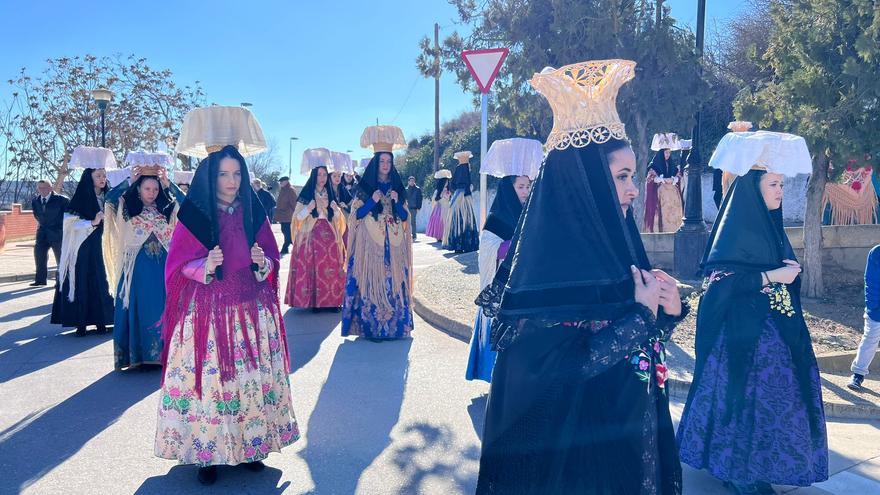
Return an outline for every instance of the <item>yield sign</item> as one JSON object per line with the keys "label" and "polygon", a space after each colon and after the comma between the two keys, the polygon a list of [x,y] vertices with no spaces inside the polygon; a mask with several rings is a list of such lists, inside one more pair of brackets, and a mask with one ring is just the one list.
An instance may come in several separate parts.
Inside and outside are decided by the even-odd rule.
{"label": "yield sign", "polygon": [[497,48],[493,49],[467,50],[460,52],[469,70],[474,77],[482,93],[487,93],[498,73],[503,62],[509,53],[509,49],[505,48]]}

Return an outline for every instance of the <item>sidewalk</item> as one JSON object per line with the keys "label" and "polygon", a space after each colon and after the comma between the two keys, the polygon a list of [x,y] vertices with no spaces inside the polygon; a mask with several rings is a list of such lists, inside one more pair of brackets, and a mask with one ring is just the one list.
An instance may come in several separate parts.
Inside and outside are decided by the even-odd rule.
{"label": "sidewalk", "polygon": [[[30,280],[35,279],[35,263],[33,251],[35,240],[29,240],[25,241],[18,241],[8,242],[0,256],[0,283]],[[49,277],[51,281],[54,278],[56,270],[56,264],[54,256],[50,249],[48,256]]]}
{"label": "sidewalk", "polygon": [[[476,252],[459,255],[440,251],[437,246],[421,241],[417,246],[424,244],[423,250],[432,247],[444,255],[435,257],[439,262],[415,270],[414,309],[419,315],[434,326],[466,342],[470,342],[476,310],[474,301],[478,294],[479,276]],[[864,392],[855,393],[846,388],[849,379],[848,364],[852,359],[852,354],[836,353],[828,356],[817,356],[820,364],[826,415],[831,418],[870,419],[880,419],[880,380],[873,374],[866,377]],[[668,347],[669,384],[670,392],[675,398],[686,399],[692,380],[695,361],[693,349],[684,349],[671,341]],[[842,362],[847,363],[846,367],[840,367]]]}

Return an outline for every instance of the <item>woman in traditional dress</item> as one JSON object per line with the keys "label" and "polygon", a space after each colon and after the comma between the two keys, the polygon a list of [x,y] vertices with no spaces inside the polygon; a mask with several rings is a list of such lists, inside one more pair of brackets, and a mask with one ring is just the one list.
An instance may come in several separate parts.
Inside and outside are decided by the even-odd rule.
{"label": "woman in traditional dress", "polygon": [[426,231],[426,235],[433,237],[439,242],[443,242],[445,227],[445,220],[449,210],[449,203],[451,196],[449,189],[449,180],[452,174],[447,170],[441,170],[435,173],[436,187],[433,199],[433,208]]}
{"label": "woman in traditional dress", "polygon": [[[491,284],[498,266],[504,259],[510,246],[510,241],[529,192],[530,180],[528,176],[511,176],[503,177],[499,182],[498,191],[480,237],[480,245],[478,262],[480,273],[480,284],[483,288]],[[478,308],[473,334],[470,345],[470,354],[466,371],[466,379],[471,380],[477,379],[490,382],[496,354],[491,348],[490,337],[491,319],[482,315],[482,309]]]}
{"label": "woman in traditional dress", "polygon": [[454,172],[449,186],[452,193],[449,210],[444,220],[444,229],[443,248],[459,253],[463,253],[475,251],[479,248],[479,232],[473,206],[469,163],[472,153],[468,151],[461,151],[454,154],[454,157],[459,163]]}
{"label": "woman in traditional dress", "polygon": [[80,146],[74,150],[69,166],[76,168],[85,168],[64,217],[63,238],[60,263],[58,269],[59,276],[52,308],[51,323],[69,327],[76,327],[76,337],[85,336],[87,325],[94,325],[99,333],[106,333],[106,326],[113,324],[113,299],[110,294],[103,253],[102,243],[105,195],[109,190],[105,169],[116,169],[116,161],[110,149]]}
{"label": "woman in traditional dress", "polygon": [[638,192],[633,180],[636,169],[635,159],[614,106],[618,88],[634,76],[635,62],[621,60],[583,62],[558,69],[548,68],[533,77],[531,84],[547,98],[554,112],[554,126],[544,147],[550,150],[515,230],[509,254],[499,268],[491,285],[482,291],[477,301],[494,319],[491,338],[498,353],[487,406],[477,494],[680,494],[681,474],[665,385],[664,345],[677,319],[684,315],[675,280],[661,271],[652,272],[630,207]]}
{"label": "woman in traditional dress", "polygon": [[683,203],[681,189],[681,171],[672,158],[672,152],[671,147],[678,149],[677,137],[671,133],[654,135],[654,148],[660,147],[653,158],[648,170],[646,182],[645,219],[645,232],[676,232],[683,222]]}
{"label": "woman in traditional dress", "polygon": [[168,180],[164,166],[170,163],[170,155],[148,153],[129,153],[125,160],[130,166],[137,162],[132,177],[133,182],[129,187],[127,179],[107,194],[104,242],[104,256],[115,298],[114,331],[114,368],[118,370],[146,365],[159,365],[162,351],[160,322],[165,305],[164,274],[168,248],[176,221],[176,207],[186,196]]}
{"label": "woman in traditional dress", "polygon": [[[155,446],[156,456],[199,466],[198,479],[206,485],[216,481],[218,465],[244,465],[255,472],[263,469],[262,459],[300,438],[291,403],[287,341],[278,296],[279,251],[263,208],[252,189],[245,160],[232,141],[252,153],[262,151],[265,141],[256,119],[245,108],[216,106],[192,110],[185,121],[176,152],[195,156],[207,154],[198,167],[189,192],[181,208],[168,253],[165,275],[167,298],[163,321],[164,363]],[[228,131],[221,136],[212,136],[213,129]],[[214,122],[200,128],[203,122]]]}
{"label": "woman in traditional dress", "polygon": [[359,335],[375,342],[408,337],[413,327],[411,303],[412,273],[412,237],[409,227],[404,185],[393,163],[392,149],[405,147],[402,131],[395,126],[373,126],[366,129],[361,138],[361,146],[374,148],[374,155],[359,181],[357,195],[352,204],[352,212],[349,222],[350,230],[346,293],[342,317],[342,336]]}
{"label": "woman in traditional dress", "polygon": [[346,227],[344,215],[337,202],[333,188],[328,183],[329,176],[326,166],[317,166],[312,169],[308,180],[301,191],[294,214],[294,224],[292,228],[294,239],[288,284],[285,296],[285,303],[294,308],[311,308],[316,311],[322,308],[336,309],[342,306],[345,280],[344,265],[344,248],[343,237]]}
{"label": "woman in traditional dress", "polygon": [[[828,478],[828,455],[825,420],[819,372],[801,307],[799,274],[801,270],[782,224],[783,175],[754,169],[735,179],[728,190],[713,228],[703,260],[705,278],[697,318],[695,375],[678,430],[681,460],[698,469],[707,469],[711,474],[731,485],[736,494],[774,494],[771,484],[806,486]],[[804,142],[803,171],[811,171],[811,161]],[[781,157],[790,164],[795,158],[782,152]]]}
{"label": "woman in traditional dress", "polygon": [[343,183],[343,179],[344,173],[337,171],[335,171],[330,174],[330,178],[331,188],[337,203],[347,217],[350,212],[350,205],[352,197],[347,187]]}
{"label": "woman in traditional dress", "polygon": [[[536,177],[543,158],[542,142],[533,139],[513,138],[494,141],[484,160],[481,160],[481,173],[501,178],[498,184],[497,191],[481,234],[478,262],[480,273],[480,287],[484,288],[491,284],[498,266],[504,259],[508,251],[520,215],[530,192],[531,180]],[[483,315],[482,308],[478,307],[474,327],[474,331],[470,344],[470,354],[465,376],[469,380],[480,379],[489,383],[497,354],[491,348],[490,330],[492,319]]]}

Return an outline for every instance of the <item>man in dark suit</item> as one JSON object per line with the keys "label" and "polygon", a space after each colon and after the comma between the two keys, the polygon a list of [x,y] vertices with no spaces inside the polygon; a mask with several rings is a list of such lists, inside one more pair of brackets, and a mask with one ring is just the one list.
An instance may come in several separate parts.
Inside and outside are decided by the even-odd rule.
{"label": "man in dark suit", "polygon": [[38,194],[31,202],[32,212],[39,225],[37,231],[34,252],[36,267],[35,282],[29,285],[34,286],[47,286],[48,267],[48,250],[52,248],[56,261],[56,267],[60,260],[64,212],[67,208],[69,200],[65,196],[54,193],[49,182],[45,180],[40,180],[37,186]]}
{"label": "man in dark suit", "polygon": [[408,207],[409,211],[412,216],[411,221],[412,238],[416,241],[416,218],[423,202],[422,190],[417,186],[415,177],[411,176],[408,179],[408,186],[406,190]]}

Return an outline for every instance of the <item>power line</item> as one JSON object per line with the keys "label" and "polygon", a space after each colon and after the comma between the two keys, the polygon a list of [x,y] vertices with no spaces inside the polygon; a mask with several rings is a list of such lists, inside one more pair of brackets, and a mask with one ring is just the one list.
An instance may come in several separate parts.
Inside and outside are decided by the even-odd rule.
{"label": "power line", "polygon": [[413,92],[418,82],[423,76],[420,74],[418,74],[413,82],[409,91],[402,105],[390,123],[394,124],[408,103]]}

